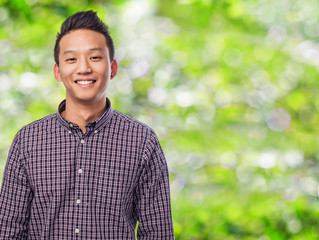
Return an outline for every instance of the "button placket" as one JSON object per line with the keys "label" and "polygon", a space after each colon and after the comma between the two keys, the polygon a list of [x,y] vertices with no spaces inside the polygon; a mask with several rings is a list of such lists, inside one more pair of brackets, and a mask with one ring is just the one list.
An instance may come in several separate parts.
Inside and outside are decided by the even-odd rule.
{"label": "button placket", "polygon": [[86,140],[84,140],[85,136],[81,133],[80,133],[79,129],[74,129],[75,133],[77,137],[77,143],[76,164],[77,173],[76,180],[76,188],[74,198],[75,212],[75,233],[79,235],[80,231],[77,227],[83,213],[82,210],[83,204],[83,200],[85,199],[81,199],[83,195],[83,187],[82,183],[84,180],[82,175],[83,171],[81,167],[83,166],[83,159],[86,153],[86,148],[84,144],[86,143]]}

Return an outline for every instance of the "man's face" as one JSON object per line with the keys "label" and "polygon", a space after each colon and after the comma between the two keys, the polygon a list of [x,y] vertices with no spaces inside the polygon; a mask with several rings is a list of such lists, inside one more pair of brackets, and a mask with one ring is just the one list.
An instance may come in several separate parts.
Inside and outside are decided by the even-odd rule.
{"label": "man's face", "polygon": [[60,42],[59,63],[59,67],[55,64],[54,69],[55,77],[58,81],[63,82],[66,89],[66,99],[71,102],[76,103],[97,103],[100,101],[105,101],[106,95],[106,90],[109,80],[115,76],[117,72],[117,65],[116,60],[110,61],[108,48],[106,44],[105,36],[101,33],[85,29],[80,29],[71,32],[62,37]]}

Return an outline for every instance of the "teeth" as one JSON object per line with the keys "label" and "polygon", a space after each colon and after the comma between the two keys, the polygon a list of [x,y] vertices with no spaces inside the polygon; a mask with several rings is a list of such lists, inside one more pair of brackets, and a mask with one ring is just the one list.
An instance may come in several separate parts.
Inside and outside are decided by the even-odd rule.
{"label": "teeth", "polygon": [[91,84],[95,81],[77,81],[77,84],[84,85]]}

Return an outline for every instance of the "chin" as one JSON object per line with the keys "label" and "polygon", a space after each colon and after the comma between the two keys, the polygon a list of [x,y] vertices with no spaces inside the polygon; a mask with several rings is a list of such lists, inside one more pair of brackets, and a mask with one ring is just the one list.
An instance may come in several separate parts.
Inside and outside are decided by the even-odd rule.
{"label": "chin", "polygon": [[86,102],[90,103],[93,102],[97,102],[101,101],[101,98],[99,98],[95,96],[84,96],[86,97],[82,96],[84,97],[80,97],[76,100],[79,102]]}

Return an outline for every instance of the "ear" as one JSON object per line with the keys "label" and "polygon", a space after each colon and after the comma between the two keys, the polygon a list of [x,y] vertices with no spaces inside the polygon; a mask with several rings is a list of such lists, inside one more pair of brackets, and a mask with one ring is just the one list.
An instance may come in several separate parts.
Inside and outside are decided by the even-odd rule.
{"label": "ear", "polygon": [[114,59],[111,64],[111,75],[110,79],[112,79],[117,75],[118,65],[116,60]]}
{"label": "ear", "polygon": [[60,73],[59,67],[56,63],[54,66],[54,73],[55,77],[58,82],[62,82],[61,76]]}

